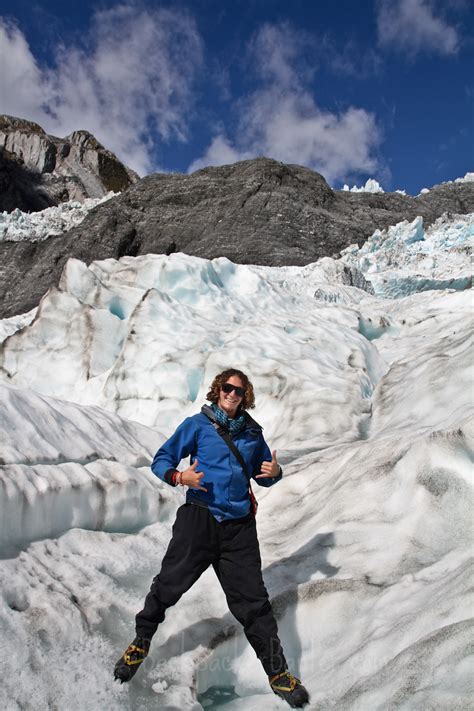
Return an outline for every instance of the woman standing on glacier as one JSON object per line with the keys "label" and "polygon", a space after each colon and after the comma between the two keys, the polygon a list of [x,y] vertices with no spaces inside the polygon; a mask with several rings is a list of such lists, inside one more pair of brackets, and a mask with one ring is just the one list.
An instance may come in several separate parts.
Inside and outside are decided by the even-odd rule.
{"label": "woman standing on glacier", "polygon": [[[309,701],[308,693],[300,681],[289,672],[278,634],[277,626],[262,576],[260,553],[255,520],[256,504],[250,485],[250,478],[267,487],[276,483],[283,477],[275,452],[271,453],[262,433],[262,429],[246,411],[254,406],[254,390],[248,378],[240,369],[226,369],[215,377],[207,395],[211,405],[204,405],[199,414],[186,418],[156,453],[151,467],[154,474],[171,486],[188,486],[185,503],[179,507],[172,530],[172,537],[162,562],[160,573],[154,578],[143,608],[136,616],[136,637],[115,665],[115,678],[125,682],[132,678],[147,655],[152,637],[163,620],[167,609],[175,604],[208,567],[212,564],[226,596],[230,611],[243,626],[245,634],[268,676],[271,689],[293,707],[300,707]],[[177,470],[178,462],[190,455],[190,466],[182,472]]]}

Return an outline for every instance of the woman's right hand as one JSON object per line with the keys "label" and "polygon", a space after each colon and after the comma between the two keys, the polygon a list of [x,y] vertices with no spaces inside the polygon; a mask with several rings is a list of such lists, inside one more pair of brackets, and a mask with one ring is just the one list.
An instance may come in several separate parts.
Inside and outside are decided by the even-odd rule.
{"label": "woman's right hand", "polygon": [[182,472],[181,479],[181,483],[190,487],[190,488],[202,490],[207,492],[207,488],[200,486],[201,480],[205,473],[196,471],[198,465],[198,461],[199,460],[195,459],[192,465],[188,468]]}

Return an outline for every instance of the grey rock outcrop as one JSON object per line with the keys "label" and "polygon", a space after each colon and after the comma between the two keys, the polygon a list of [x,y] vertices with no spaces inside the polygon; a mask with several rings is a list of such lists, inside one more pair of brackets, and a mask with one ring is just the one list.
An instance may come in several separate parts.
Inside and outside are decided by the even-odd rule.
{"label": "grey rock outcrop", "polygon": [[349,266],[344,264],[342,268],[341,283],[348,286],[353,286],[370,294],[375,294],[375,292],[371,282],[367,281],[361,271],[353,266]]}
{"label": "grey rock outcrop", "polygon": [[[12,154],[22,167],[24,176],[30,173],[30,190],[23,191],[22,203],[7,207],[11,204],[0,194],[0,209],[12,211],[16,206],[23,210],[33,211],[68,200],[83,200],[88,197],[101,197],[110,191],[118,192],[124,190],[140,178],[136,173],[122,164],[113,153],[107,150],[87,131],[75,131],[63,139],[49,135],[36,123],[22,119],[0,114],[0,147],[3,151],[2,162],[11,161]],[[39,203],[46,199],[48,204],[38,208],[37,191],[41,196]]]}
{"label": "grey rock outcrop", "polygon": [[205,168],[193,174],[154,174],[144,178],[119,195],[93,209],[81,224],[63,235],[52,237],[41,243],[4,243],[0,245],[0,268],[1,318],[24,312],[35,306],[49,287],[58,284],[62,268],[70,256],[88,263],[94,260],[151,253],[166,254],[177,251],[206,258],[225,256],[235,262],[278,266],[307,264],[325,256],[339,256],[339,251],[352,243],[362,244],[375,230],[421,215],[427,226],[445,212],[464,213],[474,211],[474,183],[456,183],[441,185],[416,198],[395,193],[375,194],[333,191],[321,175],[301,166],[287,165],[265,157],[225,166]]}
{"label": "grey rock outcrop", "polygon": [[50,195],[41,186],[41,175],[26,169],[22,160],[15,155],[0,148],[0,212],[11,212],[17,208],[24,212],[36,212],[56,204]]}

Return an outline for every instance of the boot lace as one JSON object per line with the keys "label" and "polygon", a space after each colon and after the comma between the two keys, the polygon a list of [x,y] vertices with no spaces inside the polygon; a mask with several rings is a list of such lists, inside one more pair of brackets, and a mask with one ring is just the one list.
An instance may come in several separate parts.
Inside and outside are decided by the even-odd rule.
{"label": "boot lace", "polygon": [[[285,671],[270,677],[270,683],[273,688],[279,690],[284,691],[291,692],[295,689],[297,685],[301,683],[299,679],[293,675],[289,671]],[[281,683],[274,683],[278,681],[279,679]]]}

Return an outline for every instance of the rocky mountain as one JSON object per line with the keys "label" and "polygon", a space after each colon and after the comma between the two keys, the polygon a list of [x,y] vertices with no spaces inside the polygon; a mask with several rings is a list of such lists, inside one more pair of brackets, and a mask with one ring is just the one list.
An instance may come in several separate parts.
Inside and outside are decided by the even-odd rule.
{"label": "rocky mountain", "polygon": [[57,203],[43,188],[41,182],[41,174],[28,170],[21,159],[13,153],[0,148],[0,212],[6,211],[10,213],[17,208],[24,212],[33,212],[40,211]]}
{"label": "rocky mountain", "polygon": [[75,131],[64,139],[49,135],[36,123],[7,115],[0,115],[0,210],[11,211],[17,207],[24,211],[36,211],[69,200],[83,200],[88,197],[99,198],[110,191],[119,192],[124,190],[140,178],[136,173],[122,164],[112,152],[105,149],[88,131]]}
{"label": "rocky mountain", "polygon": [[136,182],[120,195],[94,208],[79,226],[62,235],[51,237],[43,242],[8,242],[0,244],[0,268],[1,318],[22,313],[36,306],[49,287],[57,285],[63,268],[69,257],[75,257],[88,264],[94,260],[151,253],[166,254],[179,251],[192,255],[209,258],[224,256],[237,263],[279,266],[308,264],[324,256],[338,256],[340,250],[355,242],[361,245],[374,231],[420,215],[428,226],[445,212],[465,214],[474,211],[474,183],[446,183],[416,197],[395,193],[370,194],[332,190],[321,175],[305,167],[284,164],[267,158],[259,158],[225,166],[205,168],[192,174],[153,174]]}

